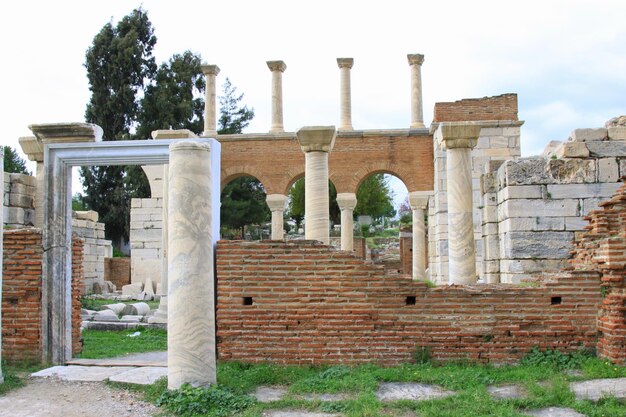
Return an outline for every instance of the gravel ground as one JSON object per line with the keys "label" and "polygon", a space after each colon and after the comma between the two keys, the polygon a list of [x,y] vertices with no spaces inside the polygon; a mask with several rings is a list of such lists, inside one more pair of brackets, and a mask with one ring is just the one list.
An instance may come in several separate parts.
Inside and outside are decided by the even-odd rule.
{"label": "gravel ground", "polygon": [[63,381],[56,378],[28,378],[26,386],[8,393],[0,398],[0,417],[103,417],[107,416],[124,417],[135,417],[164,416],[158,407],[140,400],[139,395],[130,391],[111,388],[100,382],[73,382]]}

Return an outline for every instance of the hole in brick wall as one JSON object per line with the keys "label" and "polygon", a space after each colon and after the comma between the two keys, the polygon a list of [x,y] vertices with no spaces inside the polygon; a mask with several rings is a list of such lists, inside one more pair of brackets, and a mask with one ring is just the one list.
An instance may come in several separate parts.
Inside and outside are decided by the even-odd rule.
{"label": "hole in brick wall", "polygon": [[243,297],[243,304],[244,306],[248,306],[253,305],[253,298],[251,297]]}
{"label": "hole in brick wall", "polygon": [[407,296],[406,299],[406,305],[415,305],[416,303],[416,297],[414,296]]}
{"label": "hole in brick wall", "polygon": [[551,305],[558,305],[562,303],[562,298],[559,296],[555,297],[551,297]]}
{"label": "hole in brick wall", "polygon": [[14,305],[18,304],[18,298],[16,298],[10,297],[12,298],[8,298],[8,300],[9,304]]}

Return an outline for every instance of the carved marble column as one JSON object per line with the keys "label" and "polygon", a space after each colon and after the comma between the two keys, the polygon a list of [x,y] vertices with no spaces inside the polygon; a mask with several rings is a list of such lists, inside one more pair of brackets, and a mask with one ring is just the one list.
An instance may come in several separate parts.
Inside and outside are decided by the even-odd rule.
{"label": "carved marble column", "polygon": [[286,65],[283,61],[280,60],[276,61],[267,61],[267,64],[272,73],[272,120],[270,132],[284,132],[283,119],[283,110],[282,87],[282,74],[286,69]]}
{"label": "carved marble column", "polygon": [[351,86],[350,71],[354,62],[353,58],[337,58],[337,62],[340,69],[340,123],[339,130],[352,130],[351,111]]}
{"label": "carved marble column", "polygon": [[302,150],[305,154],[305,239],[321,241],[328,246],[330,240],[329,233],[330,222],[329,213],[328,157],[334,145],[336,134],[335,126],[311,126],[301,128],[296,134]]}
{"label": "carved marble column", "polygon": [[472,192],[472,172],[471,149],[476,146],[481,127],[474,122],[444,122],[439,125],[442,148],[446,150],[447,168],[448,235],[449,255],[449,284],[471,284],[477,282],[474,238]]}
{"label": "carved marble column", "polygon": [[206,78],[205,100],[204,123],[204,128],[203,137],[214,137],[217,135],[216,122],[216,76],[220,73],[220,68],[216,65],[207,65],[205,64],[201,66],[202,71]]}
{"label": "carved marble column", "polygon": [[409,201],[412,211],[412,274],[413,280],[423,280],[427,279],[426,272],[426,244],[425,240],[426,234],[425,221],[425,213],[428,203],[428,199],[432,192],[417,191],[409,193]]}
{"label": "carved marble column", "polygon": [[353,251],[353,211],[357,203],[357,198],[355,193],[338,193],[336,199],[337,202],[341,211],[341,250],[348,251]]}
{"label": "carved marble column", "polygon": [[421,66],[424,61],[424,55],[420,54],[408,54],[407,56],[409,64],[411,68],[411,128],[424,128],[423,115],[422,90],[421,71]]}
{"label": "carved marble column", "polygon": [[286,207],[288,201],[288,197],[284,195],[280,194],[270,194],[266,196],[266,202],[270,209],[272,217],[271,236],[271,240],[282,240],[284,236],[284,225],[283,221],[284,211]]}
{"label": "carved marble column", "polygon": [[191,141],[183,141],[170,144],[168,227],[169,231],[168,258],[168,300],[168,388],[176,389],[186,382],[194,386],[202,386],[216,383],[214,279],[214,258],[212,232],[212,192],[220,192],[212,189],[211,150],[209,144]]}

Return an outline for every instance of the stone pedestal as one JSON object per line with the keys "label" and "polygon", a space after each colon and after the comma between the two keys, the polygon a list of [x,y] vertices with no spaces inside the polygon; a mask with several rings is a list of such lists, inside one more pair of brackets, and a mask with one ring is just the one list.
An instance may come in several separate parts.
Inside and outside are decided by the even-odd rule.
{"label": "stone pedestal", "polygon": [[336,199],[341,211],[341,250],[348,251],[354,251],[353,223],[353,211],[357,203],[357,198],[355,193],[338,193]]}
{"label": "stone pedestal", "polygon": [[329,229],[330,225],[329,212],[328,157],[334,145],[336,134],[335,126],[312,126],[301,128],[296,134],[302,150],[305,154],[305,239],[322,241],[325,245],[329,245]]}
{"label": "stone pedestal", "polygon": [[446,172],[447,176],[448,226],[449,250],[449,284],[471,284],[477,281],[473,222],[471,149],[476,146],[481,127],[473,122],[446,122],[439,125],[442,148],[446,150],[447,160]]}
{"label": "stone pedestal", "polygon": [[168,281],[168,388],[176,389],[186,382],[194,386],[202,386],[216,383],[214,279],[214,258],[212,232],[212,193],[220,190],[212,190],[211,149],[208,144],[190,141],[181,141],[170,145],[168,230]]}
{"label": "stone pedestal", "polygon": [[411,68],[411,128],[424,128],[423,115],[422,90],[421,71],[421,66],[424,61],[424,55],[420,54],[408,54],[407,56],[409,64]]}
{"label": "stone pedestal", "polygon": [[340,69],[340,121],[339,130],[352,130],[351,111],[351,86],[350,71],[354,62],[353,58],[337,58],[337,62]]}
{"label": "stone pedestal", "polygon": [[205,64],[201,66],[202,71],[206,78],[205,100],[204,123],[203,137],[214,137],[217,135],[216,124],[216,77],[220,71],[219,67],[216,65],[207,65]]}
{"label": "stone pedestal", "polygon": [[280,194],[270,194],[266,196],[266,202],[271,212],[272,217],[271,236],[271,240],[282,240],[284,236],[284,225],[283,221],[284,211],[286,207],[288,201],[288,197],[284,195]]}
{"label": "stone pedestal", "polygon": [[284,132],[283,119],[282,81],[282,74],[286,69],[286,64],[282,61],[267,61],[268,68],[272,71],[272,120],[270,132]]}
{"label": "stone pedestal", "polygon": [[409,193],[409,201],[412,211],[412,276],[413,280],[423,280],[427,279],[426,270],[426,246],[425,239],[426,235],[425,222],[425,215],[429,197],[433,192],[416,191]]}

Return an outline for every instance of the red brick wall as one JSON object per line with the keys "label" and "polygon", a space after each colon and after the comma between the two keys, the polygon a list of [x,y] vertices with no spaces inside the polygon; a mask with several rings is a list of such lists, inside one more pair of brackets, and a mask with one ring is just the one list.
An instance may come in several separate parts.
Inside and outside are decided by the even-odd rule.
{"label": "red brick wall", "polygon": [[600,209],[592,212],[588,218],[590,224],[586,231],[576,245],[572,262],[572,275],[595,273],[601,281],[603,298],[597,322],[598,338],[597,350],[599,356],[607,358],[615,363],[626,364],[626,185],[623,185],[612,199],[601,204]]}
{"label": "red brick wall", "polygon": [[[41,290],[42,256],[41,231],[37,229],[4,230],[3,249],[2,335],[2,358],[8,361],[25,360],[41,360],[41,308],[42,294]],[[75,237],[73,241],[72,280],[72,344],[74,353],[80,352],[80,304],[79,293],[82,280],[82,263],[83,243],[81,239]]]}
{"label": "red brick wall", "polygon": [[565,351],[595,346],[597,308],[601,300],[598,277],[592,273],[562,278],[538,288],[501,285],[427,287],[425,283],[414,282],[407,276],[385,276],[383,270],[346,253],[308,242],[262,242],[220,241],[217,250],[218,303],[217,312],[217,333],[219,357],[223,360],[286,363],[352,363],[375,362],[388,365],[409,362],[416,347],[429,346],[433,357],[442,360],[467,359],[485,362],[513,362],[535,346]]}
{"label": "red brick wall", "polygon": [[434,122],[474,121],[499,120],[518,120],[518,113],[517,94],[505,94],[497,96],[480,98],[478,99],[465,99],[453,102],[443,102],[435,104],[434,113]]}
{"label": "red brick wall", "polygon": [[117,288],[119,291],[125,285],[131,284],[130,269],[130,258],[104,258],[104,280],[112,282]]}

